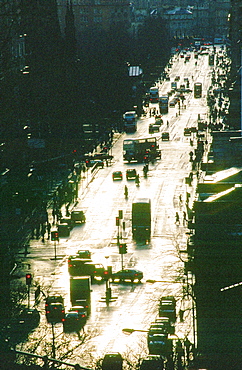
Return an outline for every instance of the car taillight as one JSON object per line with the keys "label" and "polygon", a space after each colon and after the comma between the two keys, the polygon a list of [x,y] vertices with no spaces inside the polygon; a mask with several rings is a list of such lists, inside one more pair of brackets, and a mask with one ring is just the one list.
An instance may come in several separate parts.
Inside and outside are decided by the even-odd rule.
{"label": "car taillight", "polygon": [[62,322],[66,321],[64,317],[63,319],[61,319]]}
{"label": "car taillight", "polygon": [[82,314],[81,317],[86,317],[86,315],[84,314]]}

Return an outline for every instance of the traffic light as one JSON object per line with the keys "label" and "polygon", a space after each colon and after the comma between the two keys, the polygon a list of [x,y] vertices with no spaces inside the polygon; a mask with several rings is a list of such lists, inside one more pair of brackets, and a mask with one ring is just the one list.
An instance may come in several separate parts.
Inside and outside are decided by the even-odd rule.
{"label": "traffic light", "polygon": [[32,274],[28,273],[26,275],[26,285],[30,286],[32,281]]}
{"label": "traffic light", "polygon": [[123,210],[119,210],[119,217],[118,215],[119,219],[123,219]]}
{"label": "traffic light", "polygon": [[125,244],[120,244],[119,247],[119,254],[126,254],[127,252],[127,245]]}
{"label": "traffic light", "polygon": [[119,226],[119,217],[116,217],[116,226]]}
{"label": "traffic light", "polygon": [[104,271],[104,279],[108,279],[111,278],[112,274],[112,266],[107,266],[107,270]]}
{"label": "traffic light", "polygon": [[59,239],[59,232],[57,231],[52,231],[51,234],[51,241],[58,241]]}

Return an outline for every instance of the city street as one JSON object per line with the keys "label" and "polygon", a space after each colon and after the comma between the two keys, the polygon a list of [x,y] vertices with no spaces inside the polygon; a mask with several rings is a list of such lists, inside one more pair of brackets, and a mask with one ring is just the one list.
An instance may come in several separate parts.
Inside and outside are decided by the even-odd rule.
{"label": "city street", "polygon": [[[184,136],[184,128],[197,126],[198,116],[208,122],[208,112],[206,93],[211,83],[212,68],[208,63],[208,54],[201,55],[196,60],[192,51],[191,58],[188,62],[176,55],[172,59],[172,66],[168,72],[170,80],[157,81],[160,96],[171,90],[171,82],[179,75],[178,84],[184,83],[184,78],[189,80],[192,91],[194,82],[202,82],[202,98],[195,99],[192,92],[184,93],[185,99],[184,104],[169,107],[169,112],[163,116],[163,123],[158,133],[149,134],[149,124],[155,121],[154,116],[150,116],[150,109],[159,109],[158,104],[149,104],[144,115],[139,119],[136,133],[115,134],[115,142],[112,148],[113,159],[111,165],[100,167],[94,176],[90,169],[83,175],[79,184],[78,205],[85,212],[86,223],[73,227],[69,237],[60,239],[56,246],[56,255],[53,241],[32,240],[26,258],[20,258],[22,265],[22,280],[27,272],[31,272],[33,276],[30,299],[33,307],[35,289],[39,284],[45,295],[61,294],[64,298],[67,311],[71,306],[69,293],[69,278],[67,260],[69,255],[74,255],[79,249],[87,249],[91,251],[93,261],[112,267],[113,272],[121,270],[121,257],[118,250],[117,241],[118,232],[121,241],[127,243],[127,253],[123,258],[124,267],[137,269],[143,272],[144,276],[141,282],[110,283],[113,299],[108,306],[105,301],[105,282],[92,283],[91,304],[91,313],[84,328],[86,338],[81,346],[68,356],[68,361],[92,368],[95,361],[110,352],[120,352],[125,360],[136,363],[140,357],[145,357],[148,353],[146,330],[158,315],[158,300],[163,296],[174,296],[176,300],[176,308],[177,318],[175,328],[174,345],[177,337],[183,341],[187,337],[196,347],[196,333],[194,303],[191,297],[183,293],[193,281],[191,275],[184,281],[184,263],[187,259],[186,247],[189,230],[187,226],[188,211],[192,209],[192,203],[195,196],[197,177],[203,175],[192,169],[189,153],[195,150],[197,142],[196,135]],[[127,138],[150,137],[157,137],[161,151],[161,158],[150,164],[147,179],[143,173],[143,163],[127,163],[123,161],[123,140]],[[150,243],[137,243],[132,239],[131,216],[132,202],[137,198],[150,198],[152,216]],[[34,341],[41,337],[45,338],[39,344],[36,353],[43,355],[46,340],[52,342],[51,325],[46,322],[44,306],[44,295],[40,294],[41,300],[37,307],[41,312],[40,326],[29,336],[29,341],[24,345],[17,347],[23,350],[30,349]],[[55,324],[55,345],[60,346],[61,341],[71,341],[71,347],[78,346],[83,333],[64,334],[62,324]],[[135,168],[141,179],[138,187],[134,180],[126,180],[126,170]],[[112,173],[116,171],[122,171],[123,180],[113,182]],[[119,214],[119,210],[123,210],[123,217],[119,231],[116,225],[116,218]],[[161,134],[168,131],[170,139],[162,142]],[[56,358],[62,357],[65,350],[56,348]],[[126,328],[138,329],[129,335],[122,330]],[[190,185],[184,180],[193,172],[193,178]],[[124,191],[125,184],[128,188],[128,196],[125,200]],[[206,137],[208,151],[210,137]],[[179,222],[176,222],[176,211],[179,215]],[[184,311],[183,317],[178,316],[180,311]]]}

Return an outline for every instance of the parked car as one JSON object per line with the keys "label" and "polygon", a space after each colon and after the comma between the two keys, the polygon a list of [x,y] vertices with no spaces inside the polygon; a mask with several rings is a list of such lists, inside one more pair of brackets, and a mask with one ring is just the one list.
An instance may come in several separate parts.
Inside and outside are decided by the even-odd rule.
{"label": "parked car", "polygon": [[121,282],[122,281],[131,280],[129,281],[133,282],[136,280],[141,281],[143,277],[143,272],[139,271],[140,270],[128,269],[124,269],[112,274],[111,280],[113,281],[118,280]]}
{"label": "parked car", "polygon": [[40,314],[38,310],[33,308],[24,308],[18,317],[18,324],[22,326],[21,327],[22,329],[23,325],[26,330],[30,330],[36,328],[38,325],[40,321]]}
{"label": "parked car", "polygon": [[167,323],[161,322],[152,322],[150,326],[148,332],[148,336],[152,336],[152,335],[161,333],[166,334],[168,334],[168,328],[166,324]]}
{"label": "parked car", "polygon": [[71,213],[71,220],[75,222],[76,223],[80,222],[81,223],[85,223],[86,219],[85,215],[83,210],[73,210]]}
{"label": "parked car", "polygon": [[120,353],[116,352],[112,353],[105,354],[105,355],[102,362],[102,370],[122,370],[123,366],[123,359]]}
{"label": "parked car", "polygon": [[166,354],[167,350],[167,342],[168,338],[166,334],[155,334],[151,337],[153,338],[148,338],[148,344],[149,354],[159,355],[163,355]]}
{"label": "parked car", "polygon": [[169,318],[171,322],[175,322],[176,320],[176,301],[174,297],[172,296],[165,296],[160,299],[159,306],[159,316],[165,316]]}
{"label": "parked car", "polygon": [[136,169],[130,169],[126,170],[126,178],[127,180],[131,179],[135,179],[137,175]]}
{"label": "parked car", "polygon": [[142,370],[163,370],[164,368],[164,361],[162,357],[158,355],[148,355],[146,358],[142,359],[139,369]]}
{"label": "parked car", "polygon": [[114,181],[117,180],[122,180],[123,178],[122,172],[120,171],[115,171],[114,173],[113,171],[112,177]]}
{"label": "parked car", "polygon": [[155,323],[161,323],[166,326],[166,329],[169,334],[174,334],[175,332],[175,326],[173,325],[172,324],[169,318],[162,316],[164,317],[159,317],[155,319]]}

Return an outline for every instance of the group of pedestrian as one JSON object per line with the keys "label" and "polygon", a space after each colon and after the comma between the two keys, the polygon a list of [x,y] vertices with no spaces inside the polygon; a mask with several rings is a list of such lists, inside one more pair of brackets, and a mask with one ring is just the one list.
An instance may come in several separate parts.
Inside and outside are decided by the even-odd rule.
{"label": "group of pedestrian", "polygon": [[47,233],[47,239],[50,239],[51,231],[51,225],[48,218],[48,213],[46,209],[44,209],[38,212],[36,210],[36,214],[33,217],[31,221],[31,238],[33,239],[37,239],[41,238],[42,240],[42,242],[44,242],[46,233]]}

